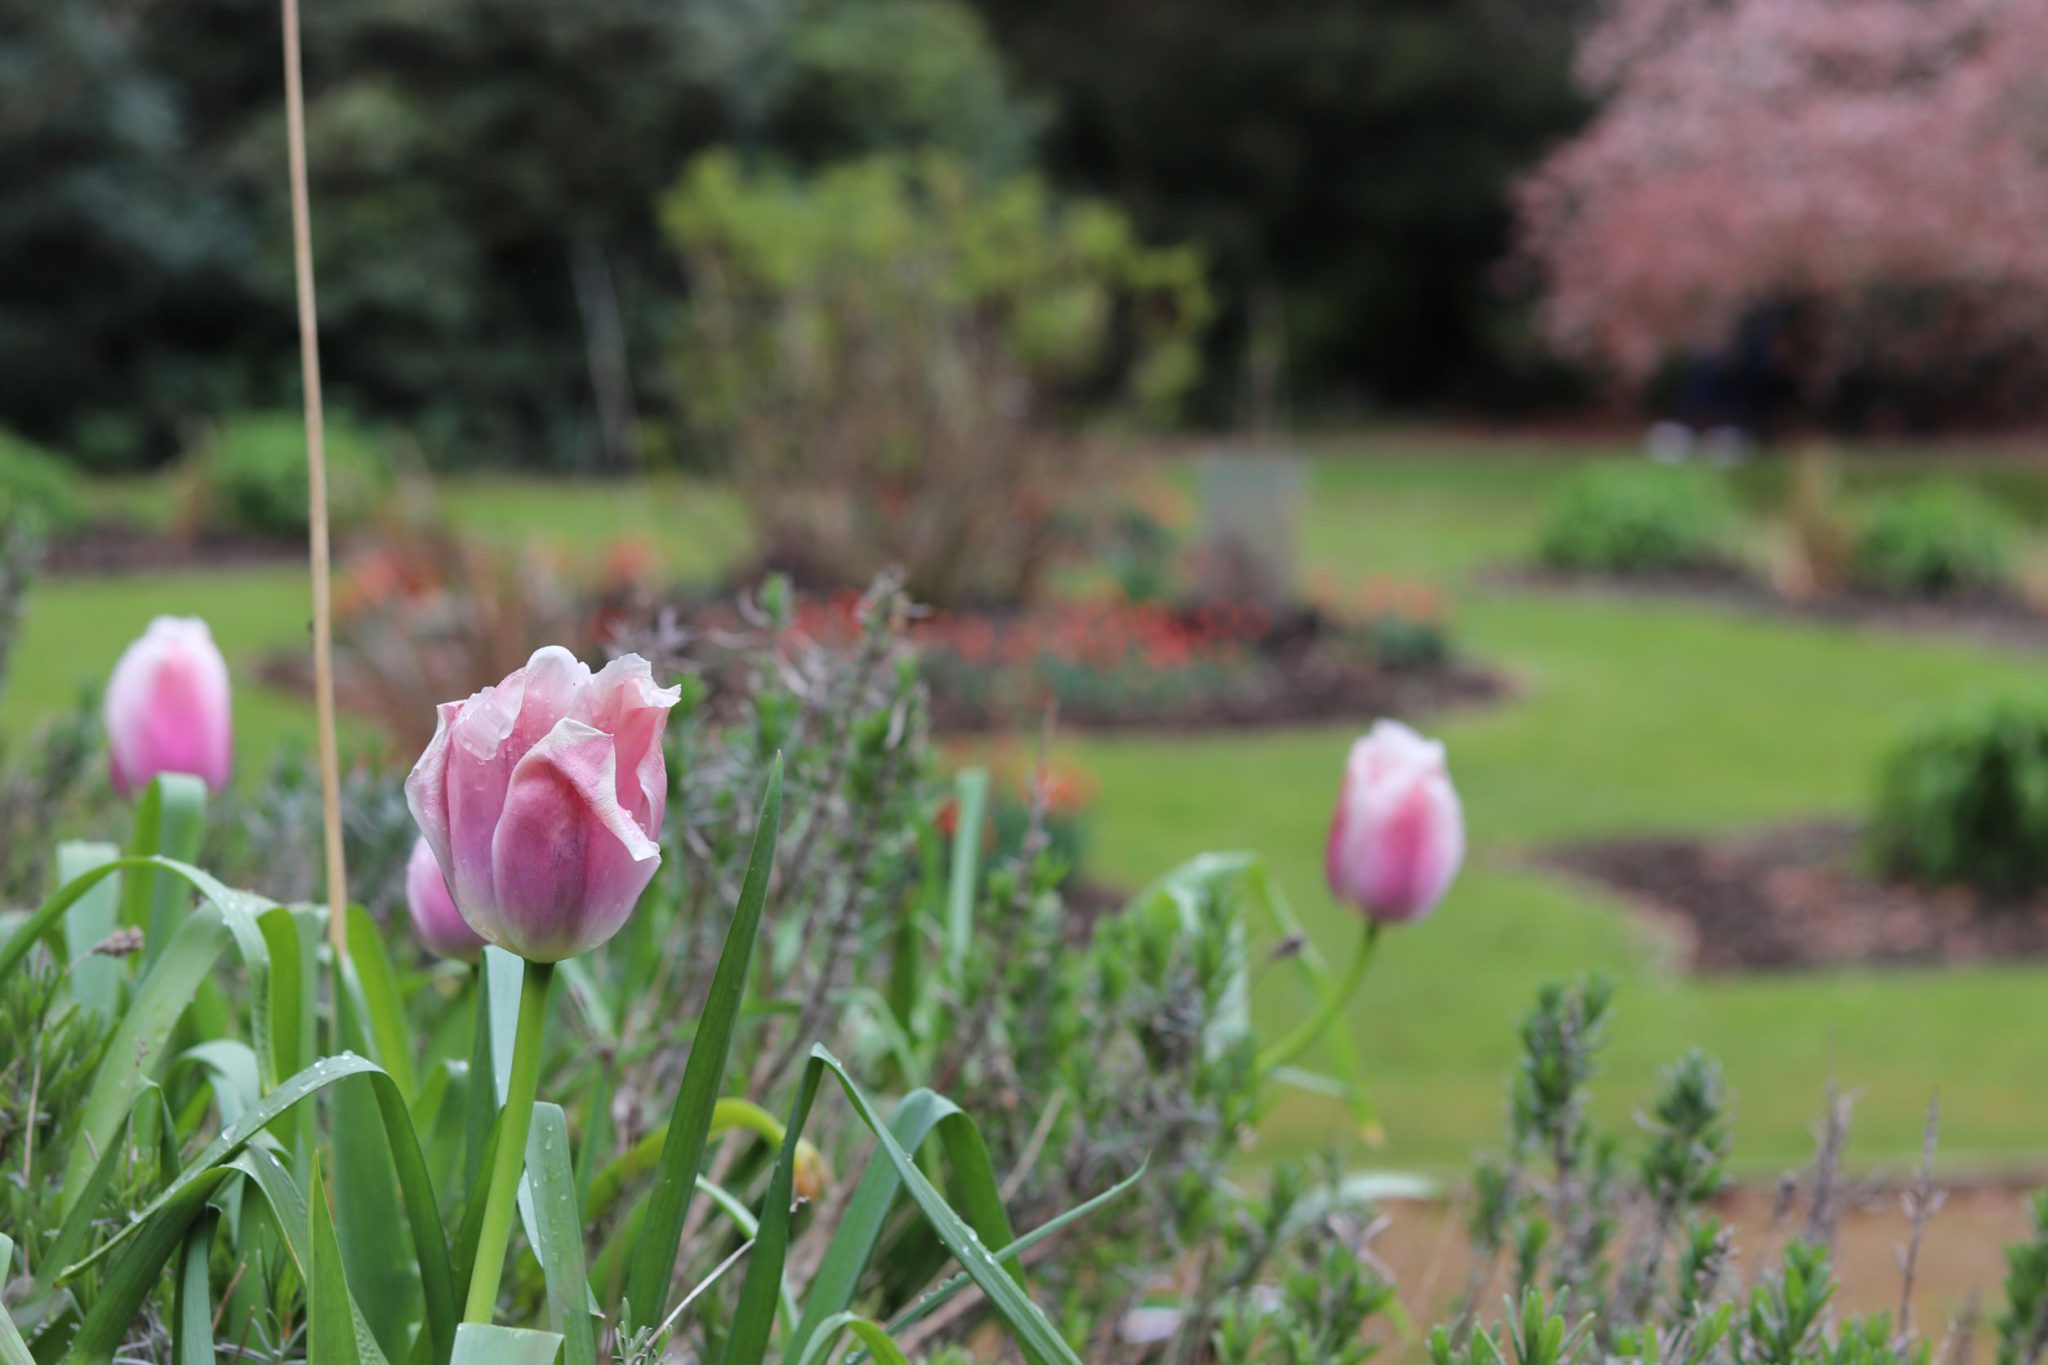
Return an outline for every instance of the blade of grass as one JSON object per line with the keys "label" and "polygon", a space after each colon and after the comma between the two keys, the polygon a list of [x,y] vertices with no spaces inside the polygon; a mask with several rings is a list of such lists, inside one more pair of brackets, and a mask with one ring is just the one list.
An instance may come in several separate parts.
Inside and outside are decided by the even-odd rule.
{"label": "blade of grass", "polygon": [[[387,1145],[376,1140],[381,1123],[374,1086],[363,1080],[350,1080],[333,1087],[329,1108],[336,1237],[348,1282],[359,1291],[359,1307],[385,1357],[402,1358],[419,1303],[419,1283],[413,1266],[404,1258],[390,1255],[390,1232],[402,1219],[400,1192]],[[332,1002],[343,1045],[368,1054],[372,1049],[362,996],[351,988],[361,958],[353,957],[337,967],[336,980],[344,986]],[[393,1073],[392,1080],[410,1095],[409,1089]]]}
{"label": "blade of grass", "polygon": [[213,1095],[215,1111],[222,1125],[231,1124],[260,1098],[262,1089],[256,1057],[247,1044],[235,1039],[216,1039],[188,1049],[174,1061],[172,1068],[193,1067],[203,1074]]}
{"label": "blade of grass", "polygon": [[365,1011],[364,1018],[374,1049],[371,1053],[409,1097],[416,1093],[411,1045],[412,1031],[405,1015],[403,994],[380,932],[361,905],[350,905],[346,930],[349,948],[348,964]]}
{"label": "blade of grass", "polygon": [[[35,1365],[34,1358],[9,1313],[0,1308],[0,1365]],[[15,1252],[15,1243],[5,1234],[0,1232],[0,1283],[5,1283],[9,1277]]]}
{"label": "blade of grass", "polygon": [[[994,1259],[1007,1264],[1064,1228],[1083,1219],[1125,1196],[1135,1188],[1147,1170],[1148,1161],[1110,1188],[1047,1222],[995,1252]],[[891,1334],[897,1333],[930,1315],[974,1281],[964,1272],[948,1279],[893,1318],[888,1325]],[[848,1365],[861,1358],[857,1354],[849,1359]]]}
{"label": "blade of grass", "polygon": [[[782,1359],[793,1363],[807,1358],[812,1338],[850,1305],[903,1183],[895,1168],[886,1159],[870,1160],[806,1292],[804,1314],[785,1347]],[[926,1088],[907,1095],[897,1106],[889,1126],[893,1139],[903,1151],[915,1155],[935,1130],[941,1130],[957,1186],[964,1189],[971,1204],[968,1220],[988,1246],[1003,1246],[1014,1239],[979,1132],[959,1107]]]}
{"label": "blade of grass", "polygon": [[[66,982],[73,999],[82,1007],[110,1019],[117,1013],[125,966],[115,957],[94,955],[91,950],[119,927],[118,886],[112,881],[101,882],[65,912],[63,920],[65,960],[71,964]],[[64,842],[56,849],[56,876],[60,886],[120,856],[118,848],[110,843]]]}
{"label": "blade of grass", "polygon": [[546,1286],[550,1326],[561,1334],[563,1365],[596,1365],[596,1342],[591,1310],[592,1300],[584,1253],[584,1223],[577,1200],[566,1117],[559,1106],[544,1102],[535,1104],[527,1150],[527,1179],[533,1207],[534,1252],[541,1265]]}
{"label": "blade of grass", "polygon": [[103,1262],[110,1262],[71,1349],[86,1359],[98,1359],[119,1347],[143,1301],[153,1292],[192,1219],[221,1183],[240,1169],[233,1164],[256,1136],[301,1103],[350,1076],[370,1076],[376,1086],[385,1137],[398,1173],[426,1300],[426,1335],[433,1345],[433,1359],[443,1360],[454,1339],[455,1305],[453,1274],[438,1212],[404,1099],[388,1075],[366,1058],[345,1055],[319,1061],[263,1096],[262,1101],[221,1133],[180,1175],[107,1242],[57,1275],[57,1283],[64,1284]]}
{"label": "blade of grass", "polygon": [[471,986],[474,1015],[470,1055],[465,1086],[463,1191],[481,1191],[489,1167],[486,1153],[497,1114],[499,1087],[495,1079],[491,992],[490,948],[486,948],[473,972]]}
{"label": "blade of grass", "polygon": [[[638,1245],[648,1203],[644,1198],[632,1205],[606,1242],[590,1269],[593,1286],[599,1294],[601,1307],[615,1308],[624,1292],[623,1278],[630,1249]],[[711,1200],[714,1208],[729,1221],[742,1239],[751,1242],[758,1230],[758,1221],[752,1211],[731,1191],[700,1176],[695,1181],[695,1192]],[[788,1305],[787,1318],[793,1324],[796,1316],[792,1305]]]}
{"label": "blade of grass", "polygon": [[[249,1146],[225,1166],[253,1186],[269,1208],[291,1263],[302,1283],[310,1283],[314,1245],[311,1206],[279,1159],[262,1146]],[[359,1303],[351,1291],[352,1315],[357,1323],[365,1322]],[[423,1338],[430,1349],[431,1337]]]}
{"label": "blade of grass", "polygon": [[308,1203],[310,1207],[309,1235],[310,1263],[307,1279],[308,1359],[327,1365],[385,1365],[386,1359],[369,1327],[359,1317],[347,1283],[343,1258],[316,1163]]}
{"label": "blade of grass", "polygon": [[[666,1143],[667,1126],[665,1122],[639,1139],[636,1143],[600,1169],[592,1180],[592,1193],[585,1205],[589,1223],[602,1222],[626,1186],[653,1167]],[[758,1135],[771,1149],[779,1146],[786,1132],[781,1120],[749,1101],[735,1097],[722,1097],[715,1103],[706,1138],[736,1129],[744,1129]],[[808,1141],[800,1145],[800,1156],[822,1166],[823,1158]]]}
{"label": "blade of grass", "polygon": [[907,1359],[882,1325],[869,1318],[850,1312],[840,1312],[821,1322],[817,1333],[797,1360],[796,1365],[821,1365],[828,1357],[836,1338],[843,1332],[854,1336],[871,1356],[887,1365],[908,1365]]}
{"label": "blade of grass", "polygon": [[[0,948],[0,982],[4,982],[37,943],[52,934],[68,910],[110,876],[134,869],[167,870],[183,878],[210,900],[240,898],[256,904],[269,905],[262,898],[227,888],[206,872],[187,863],[154,856],[124,856],[88,869],[59,888],[33,912],[21,920],[15,931]],[[52,949],[62,952],[61,940]]]}
{"label": "blade of grass", "polygon": [[[923,995],[923,973],[927,930],[942,921],[947,896],[945,862],[939,834],[933,822],[920,813],[915,824],[920,873],[917,896],[901,898],[892,949],[887,1005],[893,1027],[902,1035],[914,1025]],[[904,1079],[906,1083],[914,1079],[907,1071]]]}
{"label": "blade of grass", "polygon": [[192,1223],[179,1254],[173,1316],[173,1343],[176,1365],[217,1365],[212,1328],[209,1264],[212,1243],[220,1212],[209,1205]]}
{"label": "blade of grass", "polygon": [[[137,800],[133,832],[127,853],[136,857],[158,856],[188,863],[197,856],[204,830],[208,789],[200,778],[183,773],[162,773],[152,779]],[[143,964],[146,969],[167,945],[180,917],[180,887],[151,868],[140,866],[122,877],[121,923],[145,930]]]}
{"label": "blade of grass", "polygon": [[973,920],[979,882],[978,865],[989,776],[985,769],[969,768],[958,773],[955,780],[956,824],[952,846],[945,921],[947,965],[950,979],[957,983],[964,971],[973,930]]}
{"label": "blade of grass", "polygon": [[935,1234],[984,1293],[1030,1365],[1080,1365],[1079,1359],[1012,1275],[991,1254],[981,1237],[939,1193],[881,1120],[855,1081],[829,1050],[818,1044],[811,1049],[787,1126],[787,1134],[761,1207],[760,1229],[720,1358],[723,1365],[756,1365],[765,1358],[790,1233],[795,1149],[817,1093],[827,1074],[836,1079],[859,1118],[867,1126]]}
{"label": "blade of grass", "polygon": [[[270,957],[254,912],[265,903],[245,893],[231,891],[206,875],[181,864],[163,862],[161,867],[196,874],[187,878],[206,895],[206,901],[189,915],[139,986],[127,1012],[114,1031],[80,1112],[78,1130],[69,1151],[60,1206],[67,1213],[77,1200],[75,1194],[159,1058],[164,1057],[172,1030],[230,942],[240,951],[249,985],[249,1012],[258,1063],[266,1073],[274,1050],[270,1030]],[[117,867],[134,860],[124,859],[104,866]]]}
{"label": "blade of grass", "polygon": [[783,766],[779,753],[769,772],[741,893],[712,981],[674,1105],[638,1248],[628,1274],[629,1327],[661,1321],[679,1247],[688,1194],[694,1189],[720,1089],[725,1079],[735,1022],[744,998],[780,831]]}
{"label": "blade of grass", "polygon": [[553,1333],[465,1322],[458,1330],[451,1365],[551,1365],[557,1358],[562,1345],[562,1337]]}

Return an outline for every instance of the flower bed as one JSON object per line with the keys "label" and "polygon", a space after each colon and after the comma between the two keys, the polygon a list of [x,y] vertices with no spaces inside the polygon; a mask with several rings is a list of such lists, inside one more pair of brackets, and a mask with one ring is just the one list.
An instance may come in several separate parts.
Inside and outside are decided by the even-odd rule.
{"label": "flower bed", "polygon": [[[1010,613],[931,612],[911,626],[931,689],[934,726],[948,732],[979,732],[1028,723],[1050,703],[1062,722],[1090,729],[1197,729],[1416,714],[1452,704],[1491,700],[1504,690],[1498,676],[1454,657],[1431,596],[1418,590],[1382,588],[1358,611],[1341,613],[1315,603],[1278,609],[1255,602],[1132,603],[1121,599],[1059,603]],[[851,628],[854,598],[844,594],[799,606],[792,629],[815,638],[832,638]]]}
{"label": "flower bed", "polygon": [[1800,825],[1732,838],[1650,837],[1573,845],[1551,852],[1546,861],[1622,894],[1672,933],[1688,966],[1707,972],[1840,966],[1999,962],[2048,955],[2048,894],[2014,900],[1961,886],[1929,887],[1872,872],[1857,828],[1837,823]]}

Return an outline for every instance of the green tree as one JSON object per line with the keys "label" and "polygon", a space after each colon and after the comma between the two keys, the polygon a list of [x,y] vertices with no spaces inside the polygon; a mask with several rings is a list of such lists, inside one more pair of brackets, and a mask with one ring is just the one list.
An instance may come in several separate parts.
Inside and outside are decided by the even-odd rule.
{"label": "green tree", "polygon": [[[308,128],[326,377],[336,401],[364,417],[406,427],[438,458],[596,463],[622,456],[639,416],[669,404],[660,344],[683,280],[656,224],[655,201],[692,156],[721,141],[798,164],[899,146],[938,146],[980,162],[1015,160],[1030,139],[1031,112],[1015,100],[979,18],[953,0],[332,0],[306,9]],[[296,401],[296,378],[276,5],[270,0],[0,0],[0,75],[9,91],[0,159],[10,184],[35,187],[0,206],[0,256],[36,267],[16,272],[0,303],[0,424],[110,463],[168,456],[200,418]]]}

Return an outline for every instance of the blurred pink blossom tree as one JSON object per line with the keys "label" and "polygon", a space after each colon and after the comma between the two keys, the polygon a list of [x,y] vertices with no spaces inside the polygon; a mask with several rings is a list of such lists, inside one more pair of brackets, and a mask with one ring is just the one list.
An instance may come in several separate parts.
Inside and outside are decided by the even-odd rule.
{"label": "blurred pink blossom tree", "polygon": [[2021,350],[2048,336],[2048,0],[1614,0],[1581,44],[1578,77],[1600,106],[1588,128],[1549,157],[1517,187],[1521,252],[1544,283],[1543,326],[1560,347],[1638,381],[1674,352],[1718,346],[1747,311],[1762,304],[1795,304],[1801,323],[1792,369],[1805,384],[1821,384],[1854,366],[1914,369]]}

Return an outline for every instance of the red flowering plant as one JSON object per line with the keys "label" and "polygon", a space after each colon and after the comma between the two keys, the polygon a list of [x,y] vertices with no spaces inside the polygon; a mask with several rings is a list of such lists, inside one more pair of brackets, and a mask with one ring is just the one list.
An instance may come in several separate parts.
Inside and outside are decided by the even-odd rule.
{"label": "red flowering plant", "polygon": [[[566,641],[581,655],[594,655],[624,625],[641,617],[659,559],[648,543],[630,538],[609,542],[587,557],[570,558],[550,550],[511,551],[425,522],[392,524],[356,546],[338,575],[335,587],[337,686],[343,708],[372,717],[401,748],[422,747],[433,733],[434,699],[468,694],[508,674],[544,643]],[[309,660],[301,651],[269,661],[265,678],[289,686],[310,686]]]}
{"label": "red flowering plant", "polygon": [[[1389,690],[1424,675],[1446,674],[1452,662],[1439,593],[1428,587],[1380,575],[1360,583],[1326,584],[1303,603],[1275,608],[1257,600],[1133,601],[1120,595],[1052,601],[1034,608],[998,614],[928,610],[908,627],[931,692],[934,724],[945,731],[979,731],[1024,721],[1056,704],[1062,722],[1087,727],[1253,723],[1262,720],[1303,719],[1387,708]],[[844,639],[854,628],[855,594],[807,598],[792,613],[791,631],[810,640]]]}

